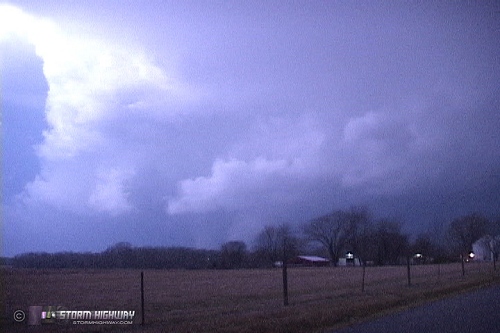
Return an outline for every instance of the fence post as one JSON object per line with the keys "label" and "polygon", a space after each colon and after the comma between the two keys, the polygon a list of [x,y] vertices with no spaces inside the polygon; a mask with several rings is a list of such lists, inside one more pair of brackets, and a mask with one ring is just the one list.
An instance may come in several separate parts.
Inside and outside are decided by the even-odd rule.
{"label": "fence post", "polygon": [[364,292],[365,290],[365,280],[366,268],[366,264],[363,260],[362,271],[362,283],[361,292]]}
{"label": "fence post", "polygon": [[407,275],[408,285],[410,288],[411,284],[411,279],[410,262],[410,256],[407,256]]}
{"label": "fence post", "polygon": [[288,256],[287,249],[286,235],[283,240],[283,262],[282,266],[283,282],[283,294],[284,306],[288,306],[289,302],[288,297],[288,287],[287,266],[287,254]]}
{"label": "fence post", "polygon": [[283,290],[284,306],[288,306],[289,303],[288,298],[288,289],[287,270],[287,266],[286,262],[283,262]]}
{"label": "fence post", "polygon": [[141,310],[142,320],[141,325],[144,325],[145,323],[144,305],[144,273],[145,272],[141,271]]}

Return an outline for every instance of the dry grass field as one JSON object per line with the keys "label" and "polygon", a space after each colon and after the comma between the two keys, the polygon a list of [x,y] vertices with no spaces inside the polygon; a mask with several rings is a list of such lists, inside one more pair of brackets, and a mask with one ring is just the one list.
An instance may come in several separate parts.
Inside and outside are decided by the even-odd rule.
{"label": "dry grass field", "polygon": [[[366,291],[361,293],[362,268],[357,267],[289,268],[289,306],[283,306],[282,289],[282,273],[281,269],[257,270],[144,270],[146,325],[141,327],[140,270],[37,270],[3,269],[1,282],[2,292],[2,332],[57,332],[62,331],[79,332],[100,331],[128,332],[318,332],[375,315],[381,312],[409,306],[431,299],[481,286],[500,282],[500,271],[493,272],[491,264],[470,263],[466,265],[466,276],[462,277],[460,264],[412,266],[412,286],[408,288],[406,267],[367,267],[366,272]],[[136,310],[135,325],[67,325],[63,327],[56,325],[30,326],[12,321],[12,313],[18,309],[26,310],[31,305],[62,305],[71,310]]]}

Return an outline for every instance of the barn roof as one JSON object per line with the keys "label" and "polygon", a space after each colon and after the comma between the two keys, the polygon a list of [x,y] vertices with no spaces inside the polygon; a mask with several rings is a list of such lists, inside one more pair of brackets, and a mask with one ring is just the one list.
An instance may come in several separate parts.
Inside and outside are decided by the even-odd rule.
{"label": "barn roof", "polygon": [[313,262],[329,262],[329,260],[322,257],[314,256],[304,256],[300,255],[302,256],[298,256],[298,258],[302,258],[301,259]]}

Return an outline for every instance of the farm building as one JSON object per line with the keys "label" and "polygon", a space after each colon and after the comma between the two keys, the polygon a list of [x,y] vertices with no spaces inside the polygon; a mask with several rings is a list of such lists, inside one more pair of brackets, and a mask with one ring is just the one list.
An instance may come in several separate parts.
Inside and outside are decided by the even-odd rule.
{"label": "farm building", "polygon": [[331,262],[327,259],[322,257],[314,256],[306,256],[300,255],[302,256],[297,256],[290,260],[289,264],[293,265],[302,266],[313,267],[317,267],[328,266]]}
{"label": "farm building", "polygon": [[493,261],[494,257],[493,249],[497,248],[500,241],[500,236],[494,237],[488,236],[484,236],[475,242],[472,246],[472,251],[474,255],[474,260],[485,261]]}
{"label": "farm building", "polygon": [[338,266],[361,266],[361,263],[358,257],[357,259],[352,252],[347,252],[345,257],[341,258],[339,258],[338,262]]}

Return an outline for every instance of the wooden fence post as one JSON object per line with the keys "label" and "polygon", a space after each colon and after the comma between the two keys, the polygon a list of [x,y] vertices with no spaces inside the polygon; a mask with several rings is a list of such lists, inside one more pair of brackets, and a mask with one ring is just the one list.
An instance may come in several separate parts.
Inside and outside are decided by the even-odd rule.
{"label": "wooden fence post", "polygon": [[144,325],[145,323],[144,303],[144,273],[145,272],[141,271],[141,310],[142,320],[141,325]]}
{"label": "wooden fence post", "polygon": [[289,305],[288,294],[288,288],[287,269],[287,264],[285,260],[283,263],[282,271],[283,273],[283,294],[284,306],[288,306]]}
{"label": "wooden fence post", "polygon": [[407,273],[408,287],[412,286],[411,285],[411,279],[410,262],[410,256],[407,256]]}
{"label": "wooden fence post", "polygon": [[365,290],[365,280],[366,268],[366,264],[363,260],[362,273],[362,283],[361,292],[364,292]]}
{"label": "wooden fence post", "polygon": [[288,236],[284,235],[283,244],[283,262],[282,266],[283,282],[283,296],[284,306],[288,306],[289,305],[288,294],[288,286],[287,265],[288,253],[287,248],[287,237]]}

